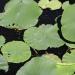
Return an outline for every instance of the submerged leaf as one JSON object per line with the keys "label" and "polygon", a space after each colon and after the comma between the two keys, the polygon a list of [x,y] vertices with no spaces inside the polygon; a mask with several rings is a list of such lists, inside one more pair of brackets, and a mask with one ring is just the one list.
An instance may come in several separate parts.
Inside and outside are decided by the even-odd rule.
{"label": "submerged leaf", "polygon": [[8,62],[18,63],[23,62],[29,59],[31,55],[30,49],[28,45],[26,43],[19,41],[12,41],[14,42],[10,42],[4,45],[1,50],[3,54],[3,55],[6,59]]}
{"label": "submerged leaf", "polygon": [[64,44],[64,43],[60,38],[57,32],[57,29],[58,31],[57,25],[53,26],[48,25],[44,26],[46,25],[41,25],[39,28],[35,27],[29,28],[29,29],[25,31],[24,36],[25,43],[26,42],[33,48],[39,50],[44,50],[48,48],[49,47],[58,47]]}
{"label": "submerged leaf", "polygon": [[7,4],[5,8],[5,12],[0,18],[0,25],[10,28],[17,28],[22,29],[26,29],[37,24],[38,18],[39,17],[41,13],[41,9],[38,7],[37,3],[36,3],[32,0],[10,0]]}

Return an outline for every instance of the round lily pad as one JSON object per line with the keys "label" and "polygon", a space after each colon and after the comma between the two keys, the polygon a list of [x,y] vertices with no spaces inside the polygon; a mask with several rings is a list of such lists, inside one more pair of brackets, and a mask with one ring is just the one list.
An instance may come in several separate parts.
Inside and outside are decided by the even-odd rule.
{"label": "round lily pad", "polygon": [[13,42],[9,42],[3,46],[1,50],[3,54],[3,55],[6,59],[8,62],[18,63],[23,62],[29,59],[31,55],[31,52],[29,47],[26,43],[19,41],[11,41]]}

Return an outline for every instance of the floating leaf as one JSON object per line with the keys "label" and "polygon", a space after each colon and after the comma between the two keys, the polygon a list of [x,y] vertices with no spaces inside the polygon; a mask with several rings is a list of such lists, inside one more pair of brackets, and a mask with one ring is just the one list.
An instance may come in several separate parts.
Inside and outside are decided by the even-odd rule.
{"label": "floating leaf", "polygon": [[63,60],[61,61],[68,63],[74,63],[75,65],[75,50],[71,50],[71,53],[67,53],[63,56]]}
{"label": "floating leaf", "polygon": [[40,7],[44,9],[49,8],[52,10],[60,9],[62,5],[62,3],[58,0],[50,0],[52,1],[46,0],[40,0],[38,4]]}
{"label": "floating leaf", "polygon": [[62,19],[62,33],[65,39],[67,39],[67,40],[75,42],[75,12],[74,8],[75,10],[75,5],[68,5],[68,4],[64,6],[64,11],[62,17],[61,21]]}
{"label": "floating leaf", "polygon": [[5,41],[5,38],[2,36],[0,36],[0,47],[4,45]]}
{"label": "floating leaf", "polygon": [[6,59],[8,62],[19,63],[19,62],[23,62],[29,59],[31,55],[30,49],[28,45],[26,43],[19,41],[12,41],[14,42],[10,42],[4,45],[1,50],[3,54],[3,55]]}
{"label": "floating leaf", "polygon": [[71,48],[75,48],[75,44],[72,44],[66,43],[67,46]]}
{"label": "floating leaf", "polygon": [[56,71],[55,67],[56,69],[56,64],[52,61],[50,61],[48,57],[43,56],[41,57],[36,57],[32,59],[30,59],[32,60],[28,62],[18,71],[16,75],[56,75]]}
{"label": "floating leaf", "polygon": [[10,28],[17,28],[22,29],[26,29],[37,24],[38,18],[39,17],[41,13],[41,9],[38,7],[37,3],[36,3],[32,0],[10,0],[7,4],[5,8],[5,12],[4,15],[1,16],[0,21],[0,25]]}
{"label": "floating leaf", "polygon": [[44,50],[48,48],[49,47],[58,47],[64,44],[64,43],[60,38],[57,32],[58,28],[57,29],[57,25],[53,26],[48,25],[44,26],[46,25],[41,25],[39,28],[35,27],[29,28],[29,29],[25,31],[24,36],[24,38],[25,42],[26,42],[32,47],[35,49],[40,50]]}
{"label": "floating leaf", "polygon": [[4,57],[0,54],[0,70],[3,70],[8,71],[8,63]]}
{"label": "floating leaf", "polygon": [[55,75],[74,75],[75,69],[75,64],[62,63],[60,64],[58,64],[57,67],[57,74]]}
{"label": "floating leaf", "polygon": [[54,0],[50,1],[48,5],[46,6],[50,8],[52,9],[50,10],[53,10],[60,9],[62,5],[62,3],[58,0]]}
{"label": "floating leaf", "polygon": [[58,56],[57,56],[53,54],[44,54],[43,56],[49,59],[49,60],[54,62],[55,63],[60,63],[61,61]]}
{"label": "floating leaf", "polygon": [[40,0],[38,4],[38,6],[39,6],[44,9],[47,8],[48,3],[49,5],[49,0]]}

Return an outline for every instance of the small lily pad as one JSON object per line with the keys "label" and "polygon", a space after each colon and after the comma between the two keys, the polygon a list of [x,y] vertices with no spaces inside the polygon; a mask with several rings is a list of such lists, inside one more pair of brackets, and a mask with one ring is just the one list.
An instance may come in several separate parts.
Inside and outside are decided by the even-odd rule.
{"label": "small lily pad", "polygon": [[1,50],[3,54],[3,55],[6,59],[8,62],[18,63],[23,62],[29,59],[31,55],[31,52],[29,47],[26,43],[19,41],[11,41],[13,42],[9,42],[3,46]]}

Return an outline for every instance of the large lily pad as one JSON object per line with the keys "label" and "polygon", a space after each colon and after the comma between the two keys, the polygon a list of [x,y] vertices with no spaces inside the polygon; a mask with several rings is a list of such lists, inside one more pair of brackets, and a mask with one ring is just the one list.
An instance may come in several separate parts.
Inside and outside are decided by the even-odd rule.
{"label": "large lily pad", "polygon": [[69,5],[69,3],[65,3],[63,7],[64,9],[63,15],[62,16],[62,20],[61,18],[62,22],[61,20],[62,24],[62,33],[65,39],[69,40],[70,41],[75,42],[75,12],[74,8],[75,10],[75,5]]}
{"label": "large lily pad", "polygon": [[0,17],[0,25],[10,28],[17,28],[22,29],[26,29],[37,24],[38,18],[39,17],[41,13],[41,9],[38,7],[37,3],[36,3],[32,0],[10,0],[7,4],[5,8],[5,13],[1,15],[3,16]]}
{"label": "large lily pad", "polygon": [[17,73],[16,75],[56,75],[56,71],[55,67],[56,69],[56,64],[52,61],[50,61],[48,57],[42,56],[44,57],[36,57],[34,58],[23,66]]}
{"label": "large lily pad", "polygon": [[3,70],[8,71],[8,63],[6,59],[0,54],[0,70]]}
{"label": "large lily pad", "polygon": [[64,43],[60,38],[57,32],[58,28],[57,29],[57,25],[53,26],[48,25],[44,26],[46,25],[41,25],[39,28],[35,27],[29,28],[29,29],[25,31],[24,36],[25,43],[26,41],[30,46],[34,48],[34,49],[43,50],[47,49],[49,47],[58,47],[63,45]]}

